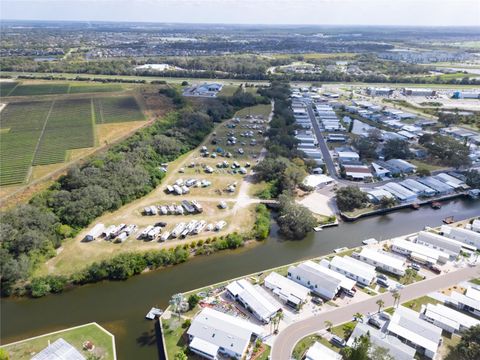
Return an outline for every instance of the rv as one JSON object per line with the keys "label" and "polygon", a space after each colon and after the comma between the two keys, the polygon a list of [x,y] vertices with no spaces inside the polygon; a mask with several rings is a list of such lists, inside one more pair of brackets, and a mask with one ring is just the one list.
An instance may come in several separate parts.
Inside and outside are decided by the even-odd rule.
{"label": "rv", "polygon": [[227,224],[226,222],[222,220],[215,224],[215,228],[214,226],[215,231],[219,231],[223,229]]}
{"label": "rv", "polygon": [[153,228],[153,227],[154,226],[150,225],[148,226],[140,232],[140,233],[137,238],[140,239],[146,238],[148,234]]}
{"label": "rv", "polygon": [[177,224],[173,230],[172,229],[171,237],[174,238],[178,237],[183,231],[185,229],[186,225],[184,222],[180,222],[182,223]]}

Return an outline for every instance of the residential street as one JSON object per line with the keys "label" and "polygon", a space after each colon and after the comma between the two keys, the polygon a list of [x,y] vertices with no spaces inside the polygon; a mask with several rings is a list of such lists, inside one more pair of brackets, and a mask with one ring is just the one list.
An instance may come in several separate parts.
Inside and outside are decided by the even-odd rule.
{"label": "residential street", "polygon": [[[393,306],[394,300],[390,292],[374,296],[366,300],[319,314],[320,315],[293,324],[282,330],[275,340],[272,348],[271,359],[280,360],[289,360],[294,347],[297,342],[308,335],[324,330],[326,320],[333,322],[333,324],[340,324],[352,320],[354,314],[358,312],[365,314],[378,311],[378,305],[375,303],[381,298],[385,303],[385,308]],[[426,280],[415,283],[406,287],[400,291],[401,296],[400,303],[402,303],[425,295],[439,289],[454,285],[462,281],[480,276],[480,265],[476,265],[478,266],[465,268]]]}

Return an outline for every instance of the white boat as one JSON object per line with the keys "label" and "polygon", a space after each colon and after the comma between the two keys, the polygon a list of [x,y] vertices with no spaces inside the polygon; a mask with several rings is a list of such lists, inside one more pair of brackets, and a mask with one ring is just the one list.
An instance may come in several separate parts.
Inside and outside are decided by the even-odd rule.
{"label": "white boat", "polygon": [[378,241],[374,238],[371,238],[364,240],[361,242],[365,245],[369,245],[378,244]]}
{"label": "white boat", "polygon": [[334,253],[339,253],[349,250],[347,247],[344,247],[340,248],[334,249]]}
{"label": "white boat", "polygon": [[313,230],[316,232],[322,231],[323,230],[321,226],[316,226],[318,227],[314,227]]}
{"label": "white boat", "polygon": [[158,308],[152,307],[145,317],[146,317],[146,319],[152,320],[156,318],[154,317],[158,317],[162,315],[164,311]]}

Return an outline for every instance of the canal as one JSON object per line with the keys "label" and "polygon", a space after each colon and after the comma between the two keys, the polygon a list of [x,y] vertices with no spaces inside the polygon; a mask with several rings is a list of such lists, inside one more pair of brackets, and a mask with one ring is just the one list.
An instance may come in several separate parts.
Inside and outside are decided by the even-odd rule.
{"label": "canal", "polygon": [[52,295],[38,299],[1,299],[1,339],[2,344],[60,329],[94,321],[99,323],[113,333],[116,338],[118,359],[156,359],[158,355],[153,323],[143,319],[150,306],[157,305],[165,309],[172,294],[186,291],[250,273],[300,260],[331,253],[333,249],[345,246],[350,247],[361,245],[361,241],[367,238],[374,237],[380,240],[418,231],[427,226],[440,226],[444,217],[451,216],[458,220],[480,215],[480,201],[456,199],[446,204],[439,210],[423,207],[417,211],[406,209],[381,216],[362,219],[354,223],[342,223],[339,227],[327,229],[310,235],[301,241],[285,241],[279,237],[275,225],[269,239],[258,245],[233,251],[228,251],[205,257],[195,258],[186,263],[170,268],[152,272],[121,282],[104,282],[76,288],[57,295]]}

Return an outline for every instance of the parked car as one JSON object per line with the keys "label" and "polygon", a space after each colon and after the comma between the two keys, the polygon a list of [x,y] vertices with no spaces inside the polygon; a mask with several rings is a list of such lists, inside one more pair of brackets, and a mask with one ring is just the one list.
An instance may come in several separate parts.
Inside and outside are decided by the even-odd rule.
{"label": "parked car", "polygon": [[323,304],[323,300],[321,298],[317,297],[312,297],[311,301],[313,301],[311,302],[317,305],[321,305]]}
{"label": "parked car", "polygon": [[437,267],[433,265],[431,265],[430,268],[430,270],[436,274],[440,274],[441,272],[441,270]]}
{"label": "parked car", "polygon": [[391,320],[391,315],[388,313],[384,311],[383,311],[379,313],[380,318],[384,319],[385,320]]}
{"label": "parked car", "polygon": [[377,274],[377,278],[387,281],[388,279],[386,275],[382,274]]}
{"label": "parked car", "polygon": [[377,279],[376,281],[378,285],[382,287],[387,288],[389,287],[389,284],[387,283],[388,282],[382,279],[378,278]]}
{"label": "parked car", "polygon": [[155,227],[163,227],[167,226],[167,223],[165,222],[157,222],[156,224],[155,222]]}
{"label": "parked car", "polygon": [[378,329],[382,328],[381,327],[381,325],[379,321],[373,317],[371,317],[370,319],[369,317],[368,324],[369,324]]}
{"label": "parked car", "polygon": [[343,347],[342,348],[346,346],[346,344],[345,340],[335,335],[334,334],[330,340],[331,343],[339,347]]}
{"label": "parked car", "polygon": [[420,271],[421,268],[419,264],[413,263],[409,266],[414,270],[416,271]]}
{"label": "parked car", "polygon": [[351,291],[353,290],[343,289],[343,291],[345,294],[346,295],[350,297],[353,297],[355,294],[355,292]]}

